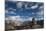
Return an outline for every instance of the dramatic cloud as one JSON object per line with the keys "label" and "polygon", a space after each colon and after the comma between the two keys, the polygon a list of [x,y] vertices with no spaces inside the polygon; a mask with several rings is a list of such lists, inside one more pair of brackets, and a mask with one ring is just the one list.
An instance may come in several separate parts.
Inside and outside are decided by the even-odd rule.
{"label": "dramatic cloud", "polygon": [[38,4],[37,4],[33,6],[32,5],[31,9],[36,9],[38,6]]}
{"label": "dramatic cloud", "polygon": [[[5,4],[8,4],[6,5],[6,10],[5,13],[6,13],[6,16],[9,15],[10,17],[8,17],[9,19],[8,20],[27,21],[27,20],[32,21],[32,17],[35,17],[37,21],[37,19],[43,19],[43,14],[45,13],[43,11],[44,11],[44,8],[43,5],[41,3],[37,3],[37,2],[24,2],[24,1],[22,2],[21,1],[16,1],[16,0],[8,0],[9,2]],[[7,6],[8,5],[8,7]],[[13,2],[14,2],[14,3]],[[14,6],[15,6],[15,7]],[[26,17],[27,16],[27,17]],[[7,20],[7,19],[6,19]]]}
{"label": "dramatic cloud", "polygon": [[17,14],[13,11],[16,11],[16,9],[10,8],[8,9],[7,10],[6,8],[5,13],[10,14]]}
{"label": "dramatic cloud", "polygon": [[28,21],[26,20],[32,21],[32,17],[22,18],[25,16],[20,17],[22,16],[8,16],[8,18],[7,16],[5,20],[17,21]]}
{"label": "dramatic cloud", "polygon": [[43,16],[44,14],[44,6],[43,5],[39,7],[39,12],[37,12],[37,14]]}
{"label": "dramatic cloud", "polygon": [[16,9],[12,8],[7,9],[10,10],[16,11]]}
{"label": "dramatic cloud", "polygon": [[43,5],[38,8],[40,9],[44,9],[44,6]]}
{"label": "dramatic cloud", "polygon": [[[22,21],[21,17],[19,16],[9,16],[5,19],[7,20],[12,20],[15,21],[13,20],[18,21]],[[9,19],[7,19],[7,18],[8,18]]]}
{"label": "dramatic cloud", "polygon": [[35,17],[39,17],[37,19],[41,20],[44,19],[44,6],[43,5],[39,7],[39,10],[36,14],[38,15]]}
{"label": "dramatic cloud", "polygon": [[22,8],[22,2],[18,2],[17,4],[17,8]]}
{"label": "dramatic cloud", "polygon": [[31,9],[30,8],[26,6],[29,4],[25,4],[25,8],[27,9]]}
{"label": "dramatic cloud", "polygon": [[41,12],[37,12],[37,15],[42,16],[44,15],[44,11],[39,11]]}
{"label": "dramatic cloud", "polygon": [[39,20],[45,19],[44,18],[44,12],[42,10],[41,12],[37,12],[37,16]]}
{"label": "dramatic cloud", "polygon": [[16,14],[16,13],[12,11],[8,14]]}

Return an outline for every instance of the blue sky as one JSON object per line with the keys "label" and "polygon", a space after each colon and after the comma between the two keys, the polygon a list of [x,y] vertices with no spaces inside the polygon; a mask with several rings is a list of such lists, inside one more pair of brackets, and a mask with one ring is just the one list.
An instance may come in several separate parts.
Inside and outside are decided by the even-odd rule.
{"label": "blue sky", "polygon": [[35,16],[36,20],[38,19],[39,20],[43,19],[44,15],[44,4],[41,2],[30,2],[18,1],[13,1],[9,0],[5,2],[5,16],[9,16],[13,17],[16,16],[14,17],[19,16],[16,18],[20,17],[18,18],[21,19],[25,21],[26,20],[31,20],[33,16],[34,18]]}

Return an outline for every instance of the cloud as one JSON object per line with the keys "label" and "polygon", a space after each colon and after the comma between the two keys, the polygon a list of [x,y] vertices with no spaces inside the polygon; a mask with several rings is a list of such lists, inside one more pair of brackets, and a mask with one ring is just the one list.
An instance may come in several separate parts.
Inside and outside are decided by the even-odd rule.
{"label": "cloud", "polygon": [[28,20],[32,21],[32,17],[29,17]]}
{"label": "cloud", "polygon": [[44,5],[43,5],[39,7],[39,11],[40,10],[44,11]]}
{"label": "cloud", "polygon": [[[32,19],[33,17],[22,18],[22,17],[18,15],[19,16],[9,16],[5,18],[6,22],[8,20],[15,21],[22,21],[20,22],[28,21],[32,21]],[[35,17],[36,22],[37,20],[41,20],[45,18],[41,17],[37,18]],[[8,21],[8,22],[9,22],[10,21]]]}
{"label": "cloud", "polygon": [[12,8],[7,9],[10,10],[16,11],[16,9]]}
{"label": "cloud", "polygon": [[31,9],[36,9],[38,6],[38,4],[37,4],[33,6],[32,5]]}
{"label": "cloud", "polygon": [[44,14],[44,6],[43,5],[39,7],[39,12],[37,12],[37,14],[43,16]]}
{"label": "cloud", "polygon": [[45,18],[41,17],[41,21],[42,20]]}
{"label": "cloud", "polygon": [[30,8],[26,6],[29,4],[25,4],[25,8],[27,9],[31,9]]}
{"label": "cloud", "polygon": [[10,11],[9,14],[17,14],[13,11]]}
{"label": "cloud", "polygon": [[[10,14],[17,14],[15,13],[16,9],[10,8],[8,9],[7,10],[6,8],[5,13]],[[10,12],[10,10],[11,10],[11,11]]]}
{"label": "cloud", "polygon": [[36,13],[38,14],[36,15],[40,15],[43,16],[44,15],[44,11],[40,11]]}
{"label": "cloud", "polygon": [[36,13],[32,12],[33,15]]}
{"label": "cloud", "polygon": [[32,17],[26,17],[28,18],[24,18],[24,21],[32,21]]}
{"label": "cloud", "polygon": [[38,15],[36,17],[40,20],[42,20],[44,16],[44,12],[42,10],[36,13]]}
{"label": "cloud", "polygon": [[28,4],[31,2],[29,2],[25,4],[25,9],[30,9],[32,8],[27,6],[32,6],[32,4]]}
{"label": "cloud", "polygon": [[17,4],[17,8],[22,8],[22,4],[23,6],[22,2],[18,2]]}
{"label": "cloud", "polygon": [[22,16],[22,17],[18,15],[19,16],[10,16],[6,17],[5,21],[6,20],[17,21],[23,21],[21,22],[26,21],[32,21],[32,17],[22,18],[25,16]]}
{"label": "cloud", "polygon": [[44,17],[44,13],[45,12],[41,11],[37,13],[37,18],[38,20],[42,20]]}
{"label": "cloud", "polygon": [[39,19],[35,18],[36,21]]}
{"label": "cloud", "polygon": [[19,16],[10,16],[6,17],[9,18],[5,20],[12,20],[15,21],[13,20],[18,21],[22,21],[21,17]]}
{"label": "cloud", "polygon": [[39,7],[39,10],[36,14],[38,15],[36,16],[40,18],[38,18],[39,20],[43,19],[44,15],[44,5],[43,5]]}
{"label": "cloud", "polygon": [[39,9],[43,9],[45,7],[43,5],[39,7]]}
{"label": "cloud", "polygon": [[6,8],[5,13],[9,13],[7,9]]}

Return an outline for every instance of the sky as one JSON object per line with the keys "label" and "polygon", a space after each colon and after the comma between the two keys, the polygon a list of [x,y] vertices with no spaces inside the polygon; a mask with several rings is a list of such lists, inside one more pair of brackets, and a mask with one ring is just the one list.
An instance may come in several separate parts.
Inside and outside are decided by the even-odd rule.
{"label": "sky", "polygon": [[[6,0],[5,3],[5,15],[7,18],[6,19],[8,18],[12,20],[16,20],[25,21],[32,20],[32,19],[34,16],[36,20],[43,20],[44,18],[44,3],[42,2],[32,2],[20,1],[10,0]],[[9,17],[7,17],[7,16],[8,16]]]}

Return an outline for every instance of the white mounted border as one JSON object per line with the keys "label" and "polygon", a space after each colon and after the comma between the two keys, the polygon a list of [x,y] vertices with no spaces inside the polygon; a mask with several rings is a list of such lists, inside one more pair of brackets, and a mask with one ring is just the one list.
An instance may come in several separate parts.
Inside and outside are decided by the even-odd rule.
{"label": "white mounted border", "polygon": [[[5,31],[5,0],[0,0],[0,31]],[[31,29],[27,30],[29,29],[25,30],[15,30],[18,31],[46,31],[46,0],[16,0],[18,1],[24,1],[35,2],[44,2],[44,29]],[[15,1],[15,0],[14,0],[14,1]]]}

